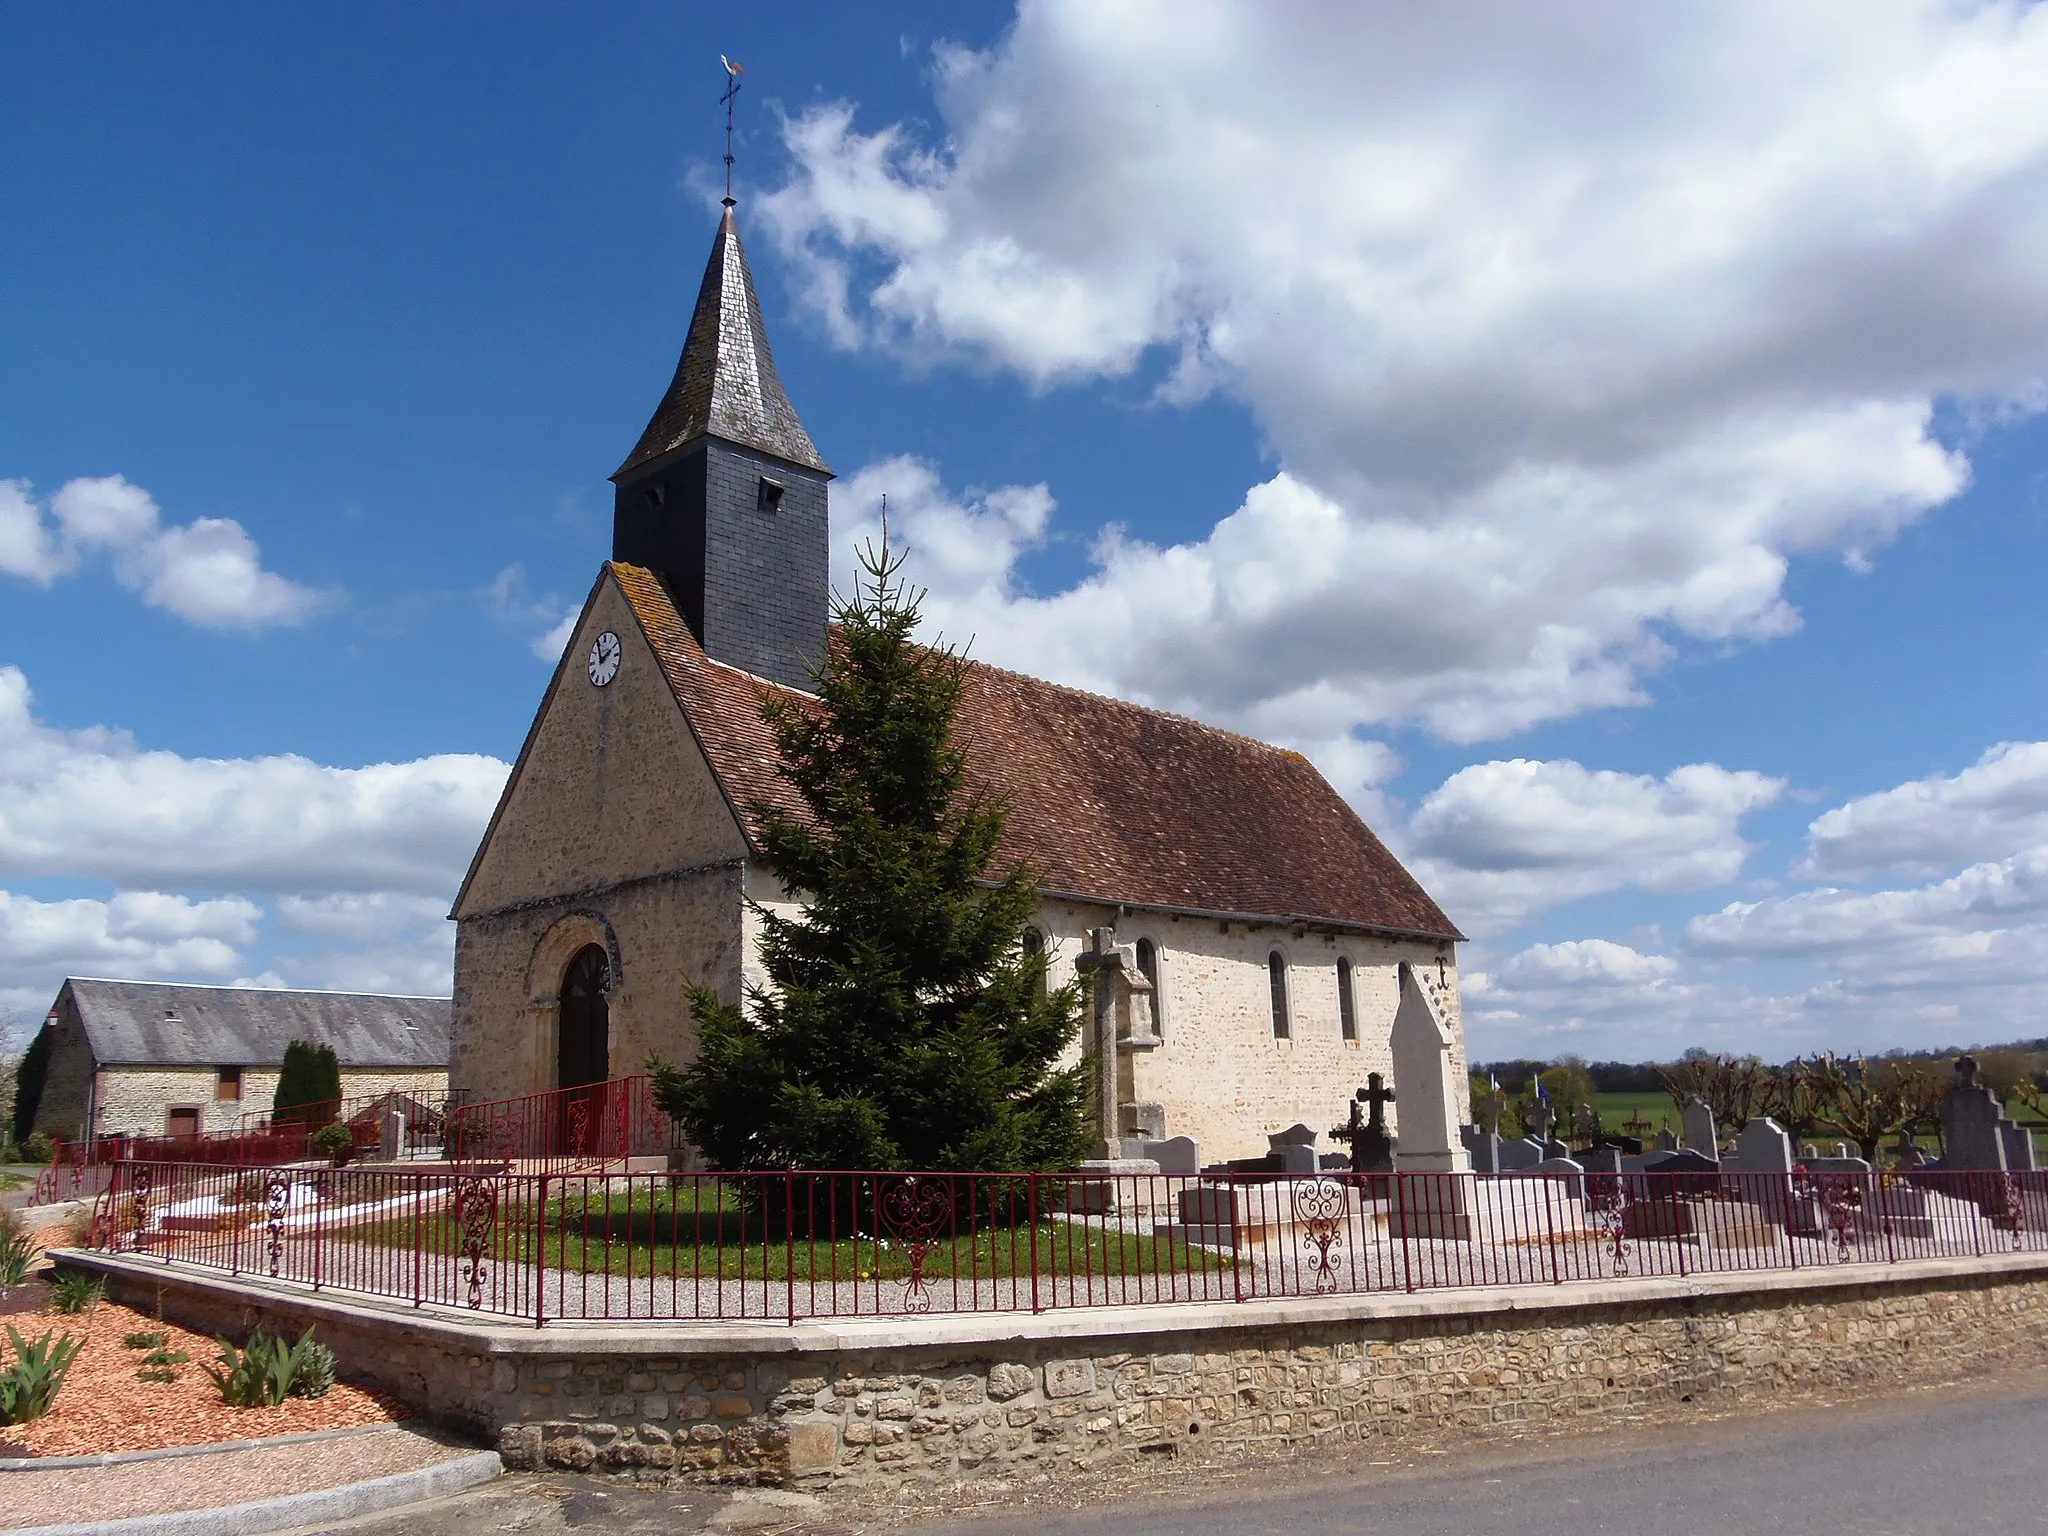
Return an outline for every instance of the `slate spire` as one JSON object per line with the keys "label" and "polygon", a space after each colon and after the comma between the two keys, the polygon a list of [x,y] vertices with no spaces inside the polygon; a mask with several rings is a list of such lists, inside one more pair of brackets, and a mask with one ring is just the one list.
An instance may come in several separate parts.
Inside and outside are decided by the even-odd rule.
{"label": "slate spire", "polygon": [[728,200],[701,286],[675,377],[638,442],[612,479],[619,482],[701,437],[716,437],[822,473],[830,474],[781,385],[762,320],[759,302],[738,231],[733,207]]}

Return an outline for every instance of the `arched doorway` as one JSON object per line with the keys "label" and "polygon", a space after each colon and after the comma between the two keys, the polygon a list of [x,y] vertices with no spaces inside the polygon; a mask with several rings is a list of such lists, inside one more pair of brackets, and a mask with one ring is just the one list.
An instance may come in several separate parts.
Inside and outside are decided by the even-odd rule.
{"label": "arched doorway", "polygon": [[609,1026],[607,996],[610,980],[610,963],[604,947],[590,943],[574,954],[565,972],[560,990],[556,1087],[566,1089],[604,1082],[609,1076]]}

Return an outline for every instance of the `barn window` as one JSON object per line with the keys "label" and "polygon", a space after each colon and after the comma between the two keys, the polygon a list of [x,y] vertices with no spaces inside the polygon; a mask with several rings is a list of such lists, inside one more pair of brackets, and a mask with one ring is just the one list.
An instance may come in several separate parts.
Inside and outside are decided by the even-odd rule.
{"label": "barn window", "polygon": [[1339,1012],[1342,1040],[1355,1043],[1358,1037],[1353,988],[1353,972],[1351,963],[1345,956],[1337,959],[1336,970]]}
{"label": "barn window", "polygon": [[1286,959],[1276,950],[1269,953],[1269,971],[1273,1036],[1277,1040],[1289,1039],[1291,1034],[1288,1004]]}
{"label": "barn window", "polygon": [[217,1102],[239,1102],[242,1096],[242,1083],[243,1073],[241,1067],[220,1067],[217,1071],[217,1081],[216,1098]]}

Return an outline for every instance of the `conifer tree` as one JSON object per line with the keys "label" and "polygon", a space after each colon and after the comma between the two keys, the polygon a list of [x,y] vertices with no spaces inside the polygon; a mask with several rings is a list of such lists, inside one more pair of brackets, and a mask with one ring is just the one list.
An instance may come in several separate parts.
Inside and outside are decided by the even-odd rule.
{"label": "conifer tree", "polygon": [[340,1068],[336,1052],[329,1046],[293,1040],[286,1047],[273,1100],[272,1124],[321,1125],[333,1120],[341,1097]]}
{"label": "conifer tree", "polygon": [[650,1059],[658,1099],[718,1170],[818,1169],[1016,1172],[1069,1167],[1087,1148],[1083,1069],[1055,1065],[1080,1028],[1080,984],[1048,989],[1045,954],[1026,954],[1021,940],[1036,894],[1023,868],[991,874],[1006,808],[963,793],[965,758],[953,735],[965,664],[956,653],[914,643],[920,596],[902,582],[885,534],[881,548],[862,550],[863,579],[836,607],[838,634],[815,679],[817,703],[770,697],[762,705],[788,779],[810,814],[797,818],[763,802],[752,805],[766,859],[787,889],[805,894],[809,908],[791,917],[755,904],[767,982],[734,1006],[700,985],[688,993],[700,1034],[697,1060],[679,1070]]}

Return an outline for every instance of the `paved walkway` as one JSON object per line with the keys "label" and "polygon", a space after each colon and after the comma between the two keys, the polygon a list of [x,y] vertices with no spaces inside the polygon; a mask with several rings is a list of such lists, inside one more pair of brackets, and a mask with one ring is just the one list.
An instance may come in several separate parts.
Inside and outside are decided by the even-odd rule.
{"label": "paved walkway", "polygon": [[307,1493],[422,1469],[474,1453],[475,1449],[400,1424],[306,1437],[291,1442],[203,1448],[191,1454],[144,1454],[99,1465],[0,1470],[0,1531],[47,1525],[152,1516]]}

